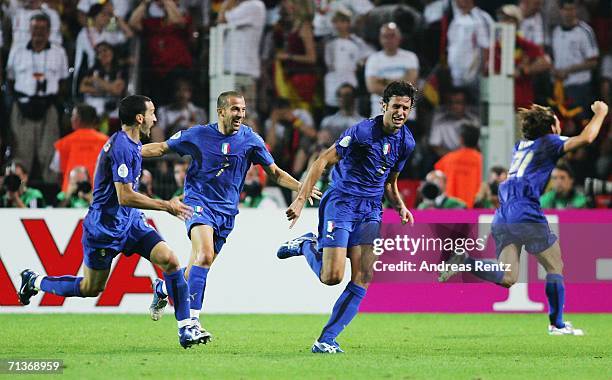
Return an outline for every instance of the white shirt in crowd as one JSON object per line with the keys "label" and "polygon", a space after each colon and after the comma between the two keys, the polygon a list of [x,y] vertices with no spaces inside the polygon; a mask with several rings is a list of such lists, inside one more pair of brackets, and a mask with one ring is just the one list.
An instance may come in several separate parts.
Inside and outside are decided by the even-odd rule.
{"label": "white shirt in crowd", "polygon": [[436,110],[433,117],[429,139],[429,144],[432,146],[440,146],[450,150],[455,150],[459,148],[461,142],[460,140],[461,128],[464,124],[468,124],[476,126],[480,125],[479,119],[477,115],[469,111],[461,118],[452,117],[445,107],[441,107],[440,109]]}
{"label": "white shirt in crowd", "polygon": [[522,34],[524,38],[540,46],[544,46],[547,41],[545,34],[544,23],[542,15],[539,11],[531,16],[522,20],[519,29]]}
{"label": "white shirt in crowd", "polygon": [[[303,125],[314,126],[314,121],[312,116],[308,110],[302,109],[293,109],[292,112],[293,116],[300,120]],[[280,122],[276,124],[275,133],[276,136],[279,141],[282,141],[286,130],[290,126],[286,126],[284,122]],[[267,119],[264,126],[266,132],[273,125],[271,119]]]}
{"label": "white shirt in crowd", "polygon": [[227,21],[227,25],[231,28],[226,35],[226,42],[224,52],[224,67],[226,71],[250,76],[254,78],[259,78],[260,74],[260,45],[266,18],[266,13],[265,4],[260,0],[246,0],[226,12],[225,17]]}
{"label": "white shirt in crowd", "polygon": [[600,73],[601,77],[605,78],[609,80],[612,80],[612,53],[609,53],[603,57],[601,65]]}
{"label": "white shirt in crowd", "polygon": [[111,31],[104,29],[101,33],[95,27],[83,27],[80,31],[77,37],[76,42],[75,67],[75,72],[79,73],[82,65],[85,64],[87,69],[92,68],[95,62],[96,57],[95,46],[101,42],[106,42],[114,46],[115,45],[120,44],[126,41],[126,38],[124,34],[121,30]]}
{"label": "white shirt in crowd", "polygon": [[32,16],[45,13],[49,18],[51,27],[49,40],[53,43],[60,45],[62,44],[61,25],[60,17],[57,11],[51,8],[45,3],[42,4],[41,9],[25,9],[22,5],[12,4],[9,8],[9,13],[11,21],[12,35],[12,42],[11,49],[21,46],[26,45],[31,39],[30,24]]}
{"label": "white shirt in crowd", "polygon": [[356,72],[359,61],[368,57],[374,50],[358,36],[352,34],[347,38],[336,37],[325,45],[325,62],[327,66],[327,72],[324,77],[325,91],[325,103],[330,106],[337,106],[337,101],[336,92],[339,86],[345,83],[349,83],[354,87],[358,86]]}
{"label": "white shirt in crowd", "polygon": [[[187,129],[196,124],[206,124],[207,120],[206,112],[201,108],[194,105],[193,103],[189,102],[186,108],[180,109],[175,109],[172,105],[162,106],[158,112],[158,120],[155,126],[159,128],[164,132],[164,135],[168,135],[170,132],[174,133],[179,130]],[[177,124],[171,132],[167,130],[176,123]]]}
{"label": "white shirt in crowd", "polygon": [[491,17],[484,11],[475,6],[469,13],[465,14],[460,12],[455,15],[449,26],[447,34],[448,40],[448,62],[454,86],[459,86],[469,85],[476,80],[481,67],[481,49],[489,47],[489,36],[493,21]]}
{"label": "white shirt in crowd", "polygon": [[[125,19],[128,13],[132,9],[133,1],[129,0],[111,0],[113,7],[115,15],[124,19]],[[92,6],[102,2],[99,0],[79,0],[77,7],[78,10],[86,14],[87,14]]]}
{"label": "white shirt in crowd", "polygon": [[[391,80],[398,80],[402,78],[408,70],[414,69],[419,70],[419,61],[417,56],[413,52],[402,49],[398,49],[397,53],[392,56],[386,55],[384,51],[379,51],[370,55],[366,61],[365,70],[365,77],[376,77]],[[381,114],[381,103],[382,97],[373,93],[371,96],[371,116],[374,117]],[[408,119],[414,119],[416,113],[412,112]]]}
{"label": "white shirt in crowd", "polygon": [[321,0],[316,2],[319,3],[318,8],[326,11],[325,13],[315,12],[313,23],[314,35],[317,37],[332,36],[335,32],[332,21],[332,19],[335,13],[340,10],[349,12],[353,15],[353,19],[369,12],[374,6],[370,0]]}
{"label": "white shirt in crowd", "polygon": [[[580,20],[577,25],[573,29],[566,30],[558,25],[553,31],[552,38],[553,60],[555,69],[564,69],[574,65],[583,63],[587,59],[598,57],[599,53],[596,39],[593,31],[588,24]],[[586,84],[591,81],[591,70],[585,70],[572,73],[564,80],[564,86]]]}
{"label": "white shirt in crowd", "polygon": [[363,117],[355,111],[351,115],[347,115],[342,112],[343,111],[339,111],[334,114],[327,116],[322,120],[321,125],[321,131],[325,130],[329,132],[332,142],[335,142],[345,130],[349,128],[363,120]]}
{"label": "white shirt in crowd", "polygon": [[[46,48],[39,52],[35,52],[26,46],[19,46],[11,50],[8,59],[6,68],[8,79],[15,81],[14,87],[15,91],[30,96],[38,95],[39,96],[54,95],[58,93],[60,80],[68,78],[68,62],[65,50],[60,46],[53,44],[48,44]],[[37,92],[37,83],[46,81],[45,92]]]}

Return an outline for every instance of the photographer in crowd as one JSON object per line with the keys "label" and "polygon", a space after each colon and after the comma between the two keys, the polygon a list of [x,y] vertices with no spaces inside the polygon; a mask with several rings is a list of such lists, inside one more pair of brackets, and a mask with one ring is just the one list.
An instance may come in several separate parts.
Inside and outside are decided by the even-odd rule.
{"label": "photographer in crowd", "polygon": [[586,208],[588,207],[588,201],[585,195],[577,190],[574,185],[574,175],[570,167],[565,164],[561,163],[554,168],[551,174],[552,189],[541,196],[540,200],[540,204],[543,209],[553,209]]}
{"label": "photographer in crowd", "polygon": [[39,190],[27,187],[28,175],[28,171],[22,163],[14,161],[6,170],[3,187],[4,194],[1,199],[1,207],[10,208],[40,208],[45,206],[43,195]]}
{"label": "photographer in crowd", "polygon": [[478,208],[495,209],[499,207],[498,189],[500,184],[507,179],[508,174],[508,170],[501,166],[494,166],[490,168],[488,181],[482,183],[478,192],[475,197],[474,208]]}
{"label": "photographer in crowd", "polygon": [[446,195],[446,176],[441,170],[433,170],[426,175],[426,180],[420,188],[419,192],[423,199],[416,208],[420,210],[427,209],[465,209],[467,206],[462,200]]}
{"label": "photographer in crowd", "polygon": [[93,189],[87,169],[83,166],[77,166],[72,169],[69,174],[69,184],[66,192],[61,192],[57,194],[57,199],[59,202],[58,207],[75,208],[88,208],[93,199]]}

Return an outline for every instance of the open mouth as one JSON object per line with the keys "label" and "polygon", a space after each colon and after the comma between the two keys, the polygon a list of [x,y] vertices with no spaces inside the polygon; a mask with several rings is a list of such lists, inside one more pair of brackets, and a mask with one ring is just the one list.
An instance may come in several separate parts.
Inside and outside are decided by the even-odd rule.
{"label": "open mouth", "polygon": [[404,117],[397,116],[393,116],[392,120],[394,124],[403,124],[404,120]]}
{"label": "open mouth", "polygon": [[241,125],[241,121],[243,120],[240,119],[234,119],[232,122],[233,125],[235,126],[239,126]]}

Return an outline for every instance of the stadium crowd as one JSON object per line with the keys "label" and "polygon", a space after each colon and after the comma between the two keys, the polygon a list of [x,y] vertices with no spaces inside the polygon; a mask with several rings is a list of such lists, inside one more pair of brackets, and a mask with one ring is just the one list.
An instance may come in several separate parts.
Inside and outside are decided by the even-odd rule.
{"label": "stadium crowd", "polygon": [[[248,125],[261,134],[279,166],[300,179],[310,163],[346,129],[363,118],[380,114],[380,95],[388,82],[402,78],[417,85],[420,96],[408,122],[418,146],[401,176],[400,186],[410,208],[494,208],[497,204],[497,186],[507,175],[507,168],[493,167],[483,184],[483,158],[479,147],[480,127],[486,119],[479,86],[488,73],[489,33],[495,21],[517,25],[514,75],[516,108],[536,103],[553,107],[561,120],[564,136],[576,135],[592,115],[589,105],[598,98],[610,104],[612,76],[611,2],[593,0],[390,0],[142,0],[0,0],[0,82],[2,86],[0,116],[2,207],[87,207],[92,199],[92,180],[97,156],[111,134],[120,129],[116,102],[130,92],[150,96],[156,104],[158,121],[148,141],[163,141],[178,131],[208,122],[208,104],[209,28],[226,24],[224,59],[227,71],[235,74],[237,89],[246,96]],[[543,208],[610,207],[610,198],[599,198],[584,193],[585,178],[612,180],[612,136],[609,119],[596,144],[566,156],[553,172],[548,190],[540,200]],[[152,197],[168,198],[181,194],[188,162],[175,155],[165,159],[145,161],[139,184],[140,191]],[[243,207],[274,207],[287,205],[292,195],[267,186],[265,172],[253,166],[245,181]],[[499,66],[499,43],[492,54]]]}

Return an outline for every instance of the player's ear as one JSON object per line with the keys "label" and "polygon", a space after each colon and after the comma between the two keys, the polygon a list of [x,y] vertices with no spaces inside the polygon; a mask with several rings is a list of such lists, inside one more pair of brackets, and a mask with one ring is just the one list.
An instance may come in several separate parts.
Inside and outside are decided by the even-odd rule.
{"label": "player's ear", "polygon": [[143,124],[144,120],[144,115],[140,113],[136,115],[135,119],[138,124]]}
{"label": "player's ear", "polygon": [[387,108],[387,103],[383,102],[381,102],[382,109],[383,113],[386,112]]}

